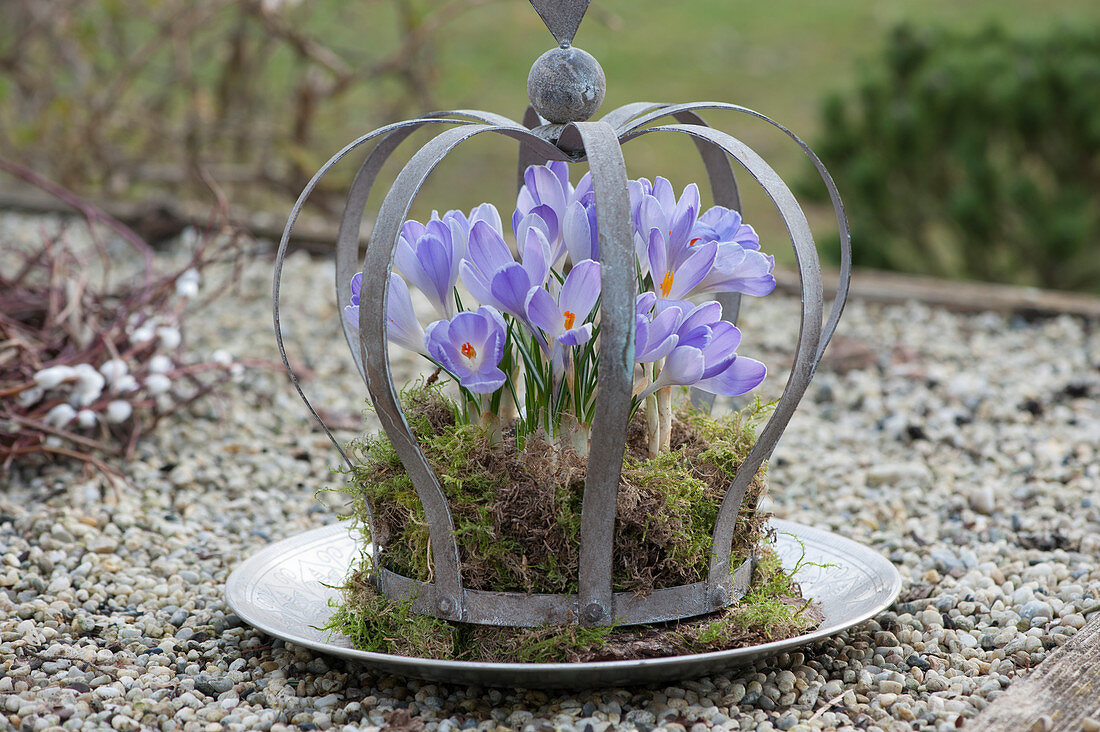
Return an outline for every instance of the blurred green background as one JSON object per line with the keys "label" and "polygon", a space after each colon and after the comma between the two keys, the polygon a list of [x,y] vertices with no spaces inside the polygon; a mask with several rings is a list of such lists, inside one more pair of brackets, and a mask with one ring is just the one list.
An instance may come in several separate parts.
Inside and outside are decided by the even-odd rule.
{"label": "blurred green background", "polygon": [[[346,141],[378,125],[431,109],[478,108],[519,118],[526,103],[525,84],[530,63],[553,42],[528,3],[518,0],[386,0],[293,2],[284,0],[6,0],[0,4],[0,155],[23,163],[81,193],[118,199],[162,195],[208,200],[212,178],[237,207],[284,212],[311,172]],[[731,101],[759,110],[783,123],[818,147],[846,197],[861,263],[949,277],[971,277],[1100,291],[1100,279],[1088,265],[1099,263],[1100,104],[1081,106],[1082,123],[1054,133],[1067,149],[1060,158],[1077,160],[1069,174],[1042,156],[1022,166],[1040,183],[1012,184],[1018,195],[990,203],[989,211],[1031,199],[1073,209],[1054,223],[982,228],[950,202],[960,175],[933,179],[903,166],[950,166],[959,153],[981,159],[1013,148],[1007,144],[961,152],[948,144],[955,130],[1001,124],[1003,112],[965,108],[975,92],[954,95],[951,115],[908,98],[912,77],[924,74],[926,91],[969,76],[965,89],[983,89],[989,73],[1025,79],[1020,60],[1057,51],[1063,33],[1080,35],[1076,57],[1054,60],[1036,83],[1091,99],[1100,87],[1100,5],[1093,0],[972,0],[776,2],[595,0],[575,42],[599,58],[609,80],[603,111],[633,101]],[[416,215],[491,200],[504,209],[513,195],[515,142],[478,139],[443,164],[419,200]],[[835,248],[835,228],[797,148],[766,125],[732,115],[713,115],[712,123],[747,141],[804,195],[815,231]],[[688,140],[648,137],[625,148],[631,175],[666,175],[678,186],[704,177]],[[769,204],[745,182],[745,217],[760,230],[766,248],[789,262],[783,229]],[[921,195],[920,222],[937,221],[918,235],[887,216],[880,196],[896,178],[914,182],[892,194],[894,209]],[[983,266],[982,241],[1032,241],[1047,226],[1060,229],[1056,242]],[[905,135],[888,128],[897,119],[943,138],[943,159],[926,150],[914,161]],[[354,167],[349,164],[318,198],[317,216],[332,216]],[[928,57],[896,59],[901,24]],[[1030,265],[1036,257],[1071,259],[1073,276]],[[989,27],[1002,28],[1004,44],[975,42]],[[1030,80],[1005,93],[1034,97]],[[1079,69],[1070,81],[1058,75],[1067,64]],[[1050,191],[1072,177],[1072,194]],[[985,56],[970,63],[966,50],[973,45]],[[981,184],[967,194],[981,196],[997,186]],[[1003,165],[992,174],[1009,178],[1017,172]],[[1067,111],[1051,106],[1051,119],[1063,119]],[[1026,132],[1011,144],[1032,145]],[[865,123],[878,103],[877,125]],[[1046,129],[1042,115],[1028,123]],[[991,64],[990,53],[1008,60]]]}

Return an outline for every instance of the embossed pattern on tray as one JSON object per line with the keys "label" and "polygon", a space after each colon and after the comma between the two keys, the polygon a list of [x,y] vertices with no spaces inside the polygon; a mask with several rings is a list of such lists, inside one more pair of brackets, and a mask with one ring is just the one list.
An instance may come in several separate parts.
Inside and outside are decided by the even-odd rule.
{"label": "embossed pattern on tray", "polygon": [[359,551],[346,523],[334,524],[300,534],[265,548],[238,566],[226,581],[227,602],[243,620],[270,635],[326,653],[348,657],[387,673],[444,682],[513,687],[575,688],[664,682],[714,673],[830,636],[880,613],[893,603],[900,589],[900,577],[894,566],[877,552],[837,534],[774,518],[770,524],[779,532],[776,547],[785,567],[793,566],[805,548],[807,563],[797,575],[804,593],[820,603],[826,619],[815,631],[793,638],[745,648],[666,658],[607,662],[544,664],[489,663],[411,658],[355,650],[346,637],[319,630],[332,612],[327,602],[338,594],[332,586],[340,584]]}

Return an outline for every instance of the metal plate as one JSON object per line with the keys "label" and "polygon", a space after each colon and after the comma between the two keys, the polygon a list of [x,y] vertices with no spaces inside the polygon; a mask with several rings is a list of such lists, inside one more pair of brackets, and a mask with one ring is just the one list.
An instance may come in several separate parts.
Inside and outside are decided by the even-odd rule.
{"label": "metal plate", "polygon": [[316,629],[330,617],[329,599],[339,594],[331,586],[340,584],[359,551],[346,523],[335,524],[303,533],[266,547],[236,568],[226,582],[227,603],[245,622],[270,635],[319,651],[358,660],[379,671],[396,675],[452,683],[522,688],[585,688],[668,682],[715,673],[822,639],[873,617],[891,605],[899,594],[901,579],[895,567],[877,552],[836,534],[776,518],[770,523],[778,532],[777,549],[786,568],[795,564],[805,546],[805,560],[821,566],[806,566],[796,575],[805,595],[820,602],[826,619],[814,632],[781,641],[731,650],[666,658],[607,662],[540,664],[485,663],[413,658],[360,651],[351,648],[348,638]]}

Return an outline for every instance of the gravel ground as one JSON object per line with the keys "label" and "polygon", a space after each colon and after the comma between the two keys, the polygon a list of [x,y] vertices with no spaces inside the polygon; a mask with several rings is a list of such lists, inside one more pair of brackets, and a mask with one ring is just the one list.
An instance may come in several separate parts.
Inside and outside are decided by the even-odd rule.
{"label": "gravel ground", "polygon": [[[314,490],[333,484],[334,451],[310,423],[281,370],[251,370],[222,397],[204,400],[192,418],[164,425],[124,468],[133,487],[102,494],[97,480],[65,464],[13,474],[0,497],[0,729],[390,729],[667,729],[952,729],[979,711],[1100,611],[1100,338],[1096,324],[1063,317],[1032,322],[989,314],[956,315],[922,306],[883,307],[852,302],[828,359],[773,457],[769,509],[780,517],[824,527],[872,546],[895,561],[905,579],[900,602],[887,613],[827,641],[744,668],[666,688],[605,689],[565,695],[432,684],[381,676],[364,666],[283,644],[242,625],[223,602],[224,579],[237,563],[270,542],[334,521],[335,511],[314,499]],[[355,423],[365,393],[347,357],[331,292],[332,263],[294,256],[288,266],[286,326],[295,357],[317,373],[306,385],[337,422]],[[275,359],[268,302],[270,261],[249,265],[239,288],[188,327],[190,348],[200,356],[224,347],[239,357]],[[797,300],[774,296],[746,304],[742,351],[774,366],[764,394],[778,394],[797,328]],[[37,221],[4,215],[0,232],[6,238],[37,235]]]}

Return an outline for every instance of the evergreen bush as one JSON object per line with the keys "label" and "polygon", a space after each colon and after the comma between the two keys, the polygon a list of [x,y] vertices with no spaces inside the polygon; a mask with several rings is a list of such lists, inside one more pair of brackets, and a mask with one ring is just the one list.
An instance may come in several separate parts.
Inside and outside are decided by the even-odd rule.
{"label": "evergreen bush", "polygon": [[824,140],[815,145],[834,174],[850,214],[856,264],[925,274],[1100,292],[1100,27],[1062,28],[1040,35],[1014,37],[995,27],[970,35],[903,25],[893,30],[880,64],[868,68],[854,93],[831,95],[823,106]]}

